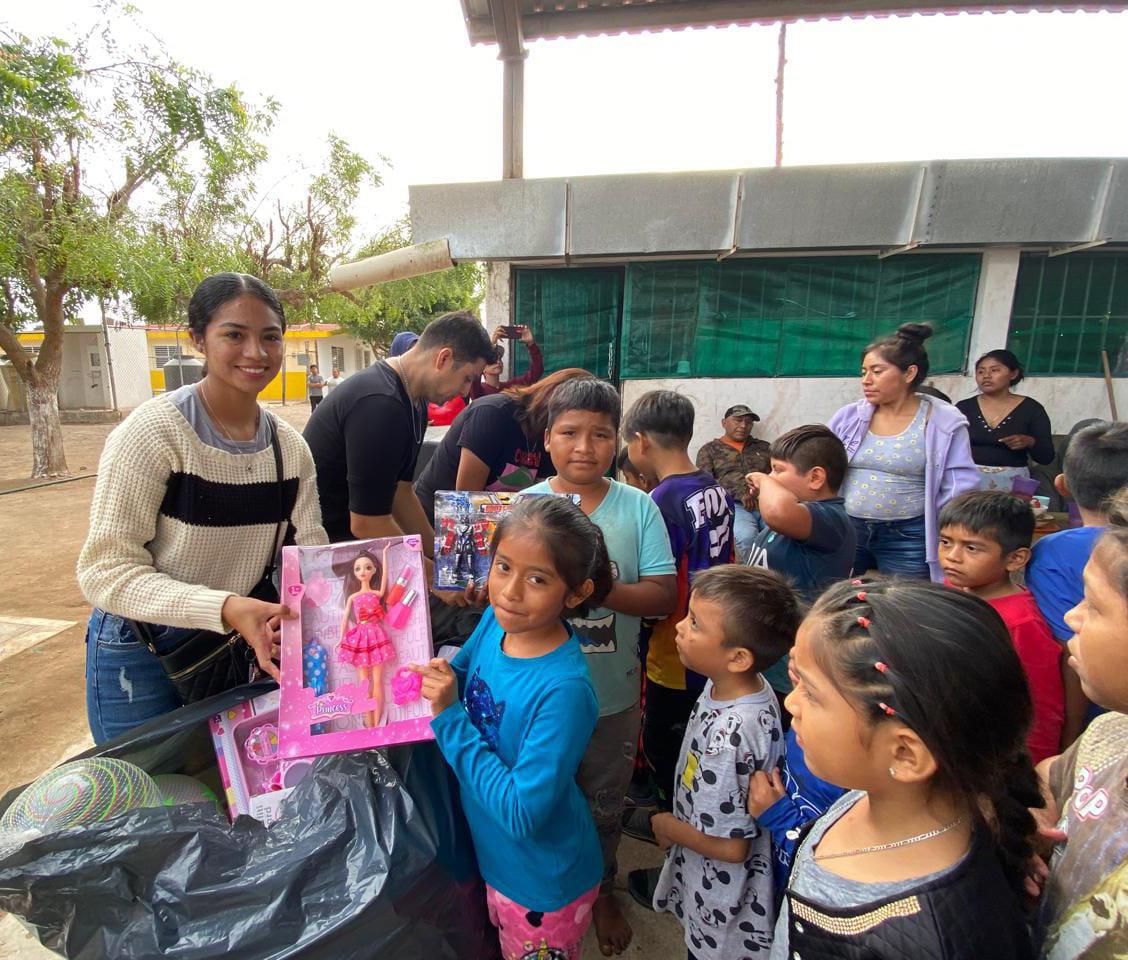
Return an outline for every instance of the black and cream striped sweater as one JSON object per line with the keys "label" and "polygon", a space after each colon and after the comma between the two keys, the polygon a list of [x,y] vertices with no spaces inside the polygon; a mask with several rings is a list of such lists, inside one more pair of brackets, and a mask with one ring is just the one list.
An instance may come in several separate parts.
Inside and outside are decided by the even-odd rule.
{"label": "black and cream striped sweater", "polygon": [[110,433],[101,457],[91,511],[90,530],[78,562],[78,582],[90,604],[122,617],[177,627],[223,631],[221,608],[229,595],[245,595],[260,579],[282,522],[289,523],[285,541],[307,546],[328,543],[321,521],[313,459],[302,436],[288,424],[276,418],[284,475],[283,508],[279,512],[275,457],[271,447],[253,454],[234,454],[205,445],[181,413],[163,396],[143,403]]}

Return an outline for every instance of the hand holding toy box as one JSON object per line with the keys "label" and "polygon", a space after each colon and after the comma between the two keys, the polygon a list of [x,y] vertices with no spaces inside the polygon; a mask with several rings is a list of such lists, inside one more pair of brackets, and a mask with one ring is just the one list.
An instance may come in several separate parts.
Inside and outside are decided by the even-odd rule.
{"label": "hand holding toy box", "polygon": [[429,704],[421,698],[421,679],[408,666],[427,663],[433,656],[421,542],[417,535],[310,547],[286,546],[282,553],[281,597],[298,618],[282,621],[282,648],[278,740],[278,753],[282,760],[432,739]]}

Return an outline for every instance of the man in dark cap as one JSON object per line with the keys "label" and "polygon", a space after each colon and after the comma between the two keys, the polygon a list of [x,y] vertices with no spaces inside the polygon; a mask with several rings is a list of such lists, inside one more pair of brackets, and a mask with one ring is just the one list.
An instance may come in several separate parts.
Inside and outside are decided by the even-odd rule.
{"label": "man in dark cap", "polygon": [[704,444],[697,453],[696,467],[711,474],[733,497],[736,505],[734,529],[738,562],[745,563],[761,524],[754,497],[749,491],[745,476],[750,472],[770,472],[769,442],[751,437],[753,423],[761,419],[747,404],[737,404],[728,408],[722,421],[724,436]]}

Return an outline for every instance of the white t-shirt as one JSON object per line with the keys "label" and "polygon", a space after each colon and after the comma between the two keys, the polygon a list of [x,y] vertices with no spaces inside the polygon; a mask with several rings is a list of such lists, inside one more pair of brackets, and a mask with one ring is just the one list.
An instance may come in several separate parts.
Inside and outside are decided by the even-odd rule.
{"label": "white t-shirt", "polygon": [[331,377],[325,380],[325,393],[327,394],[342,383],[344,378],[338,375],[339,376]]}

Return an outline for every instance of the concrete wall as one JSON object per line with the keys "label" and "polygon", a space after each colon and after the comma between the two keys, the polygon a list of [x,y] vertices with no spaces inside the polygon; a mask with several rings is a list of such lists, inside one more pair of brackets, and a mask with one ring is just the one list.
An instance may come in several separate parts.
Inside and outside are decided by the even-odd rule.
{"label": "concrete wall", "polygon": [[120,328],[109,327],[106,332],[111,353],[113,379],[118,409],[129,411],[152,397],[153,393],[149,368],[148,347],[145,330],[141,328],[124,327]]}
{"label": "concrete wall", "polygon": [[102,340],[100,328],[86,328],[73,332],[68,331],[63,335],[62,368],[59,390],[59,401],[61,409],[106,409],[111,407],[108,365]]}

